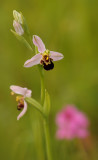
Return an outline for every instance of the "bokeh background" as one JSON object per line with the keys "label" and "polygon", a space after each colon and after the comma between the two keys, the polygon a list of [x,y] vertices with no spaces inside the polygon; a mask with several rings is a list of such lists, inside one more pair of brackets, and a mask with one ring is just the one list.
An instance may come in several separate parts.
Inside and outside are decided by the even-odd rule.
{"label": "bokeh background", "polygon": [[[40,115],[33,107],[29,105],[27,114],[19,121],[16,120],[18,113],[14,99],[10,94],[10,85],[14,84],[32,89],[32,96],[40,102],[40,79],[38,70],[36,66],[32,68],[27,69],[23,67],[24,62],[28,59],[32,57],[33,53],[29,51],[26,47],[17,40],[9,30],[14,27],[12,25],[13,20],[12,11],[15,9],[22,12],[27,21],[31,34],[39,35],[43,40],[47,48],[64,54],[64,59],[61,61],[55,62],[55,66],[54,70],[45,73],[45,84],[51,96],[51,103],[52,105],[50,117],[50,132],[52,144],[52,152],[55,160],[81,160],[85,159],[97,160],[98,156],[98,145],[97,141],[98,137],[98,1],[96,0],[13,0],[1,0],[0,3],[0,159],[7,160],[45,160],[46,158],[45,154],[44,135],[43,128]],[[64,140],[62,141],[56,140],[55,135],[56,130],[55,119],[56,114],[61,108],[68,104],[74,104],[89,117],[90,123],[90,128],[91,136],[89,141],[89,145],[86,146],[86,153],[78,140],[68,141]],[[92,153],[89,158],[87,156]]]}

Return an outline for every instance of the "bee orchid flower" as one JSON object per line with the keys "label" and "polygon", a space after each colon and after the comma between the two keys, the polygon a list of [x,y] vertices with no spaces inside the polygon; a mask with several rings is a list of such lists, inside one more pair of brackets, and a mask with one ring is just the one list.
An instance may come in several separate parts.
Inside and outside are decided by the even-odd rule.
{"label": "bee orchid flower", "polygon": [[24,67],[31,67],[38,64],[41,64],[45,70],[50,70],[54,68],[54,66],[53,61],[57,61],[62,59],[64,57],[63,54],[62,54],[58,52],[50,51],[46,49],[44,44],[40,37],[39,37],[36,35],[33,36],[33,41],[34,45],[38,47],[38,51],[39,53],[34,56],[30,59],[25,62]]}
{"label": "bee orchid flower", "polygon": [[20,114],[18,115],[17,120],[18,120],[26,113],[27,109],[27,104],[25,100],[26,97],[31,97],[31,95],[32,91],[27,89],[28,88],[23,88],[18,86],[12,85],[10,87],[11,91],[12,89],[11,95],[18,94],[18,96],[16,96],[16,100],[18,103],[17,108],[18,110],[22,110]]}

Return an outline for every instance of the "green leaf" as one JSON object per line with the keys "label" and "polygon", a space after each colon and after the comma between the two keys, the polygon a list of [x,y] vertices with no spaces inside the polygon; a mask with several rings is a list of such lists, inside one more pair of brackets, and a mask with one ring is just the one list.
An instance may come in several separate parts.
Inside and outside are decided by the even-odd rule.
{"label": "green leaf", "polygon": [[40,103],[35,100],[35,99],[28,97],[26,97],[25,100],[32,105],[33,105],[34,108],[38,110],[41,114],[43,114],[44,117],[43,109]]}
{"label": "green leaf", "polygon": [[26,47],[32,51],[33,51],[33,50],[30,45],[23,36],[20,35],[15,32],[16,31],[11,30],[11,31],[18,40],[23,43]]}
{"label": "green leaf", "polygon": [[50,112],[50,97],[46,89],[45,91],[45,95],[44,108],[44,112],[46,116],[48,116]]}

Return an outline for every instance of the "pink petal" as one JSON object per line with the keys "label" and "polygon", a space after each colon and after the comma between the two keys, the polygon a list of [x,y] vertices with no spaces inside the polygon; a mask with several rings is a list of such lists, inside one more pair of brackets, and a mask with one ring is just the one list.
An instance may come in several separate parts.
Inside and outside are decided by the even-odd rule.
{"label": "pink petal", "polygon": [[27,104],[24,100],[24,107],[21,113],[18,115],[17,120],[18,120],[26,113],[27,109]]}
{"label": "pink petal", "polygon": [[65,124],[66,118],[64,113],[63,112],[59,112],[56,116],[56,124],[61,128],[65,126]]}
{"label": "pink petal", "polygon": [[65,137],[65,130],[61,129],[58,129],[56,133],[56,138],[59,139],[64,139]]}
{"label": "pink petal", "polygon": [[10,88],[14,93],[22,95],[26,95],[25,94],[27,90],[27,88],[23,88],[18,86],[13,85],[11,86],[10,87]]}
{"label": "pink petal", "polygon": [[56,133],[56,138],[59,139],[69,139],[67,140],[75,138],[75,135],[71,132],[69,131],[71,130],[59,129],[58,129]]}
{"label": "pink petal", "polygon": [[46,49],[44,44],[40,37],[36,36],[38,35],[33,35],[33,41],[34,45],[38,47],[38,51],[41,53],[43,53]]}
{"label": "pink petal", "polygon": [[58,113],[56,117],[56,123],[58,127],[57,134],[57,138],[62,139],[64,138],[69,139],[76,138],[74,137],[80,138],[84,138],[89,135],[88,127],[89,123],[89,121],[87,117],[84,113],[80,111],[75,107],[72,105],[68,105],[68,106],[61,110],[62,111]]}
{"label": "pink petal", "polygon": [[75,134],[72,130],[68,129],[69,130],[65,130],[65,139],[71,139],[75,138]]}
{"label": "pink petal", "polygon": [[22,35],[24,34],[24,31],[21,25],[21,24],[14,20],[13,22],[13,26],[17,34],[21,36]]}
{"label": "pink petal", "polygon": [[38,54],[37,54],[30,59],[25,62],[24,67],[31,67],[35,65],[40,64],[40,63],[42,56],[40,53]]}
{"label": "pink petal", "polygon": [[77,111],[76,107],[75,107],[72,105],[67,105],[66,109],[65,107],[64,109],[64,113],[67,119],[67,120],[71,120],[71,122],[76,115],[78,111]]}
{"label": "pink petal", "polygon": [[84,127],[82,128],[87,127],[89,126],[89,121],[87,117],[84,113],[78,111],[78,113],[75,117],[75,121],[77,124],[77,126]]}
{"label": "pink petal", "polygon": [[89,134],[88,130],[86,129],[79,129],[77,132],[77,137],[82,138],[86,138]]}
{"label": "pink petal", "polygon": [[64,58],[63,54],[62,54],[58,52],[50,51],[50,58],[54,59],[53,60],[53,61],[57,61],[62,59],[63,58]]}
{"label": "pink petal", "polygon": [[31,97],[32,90],[31,92],[31,90],[27,90],[25,97]]}

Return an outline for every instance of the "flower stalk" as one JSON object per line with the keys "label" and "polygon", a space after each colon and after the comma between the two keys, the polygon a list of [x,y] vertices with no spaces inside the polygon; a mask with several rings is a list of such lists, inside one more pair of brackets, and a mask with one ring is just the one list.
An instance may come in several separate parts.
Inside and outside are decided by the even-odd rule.
{"label": "flower stalk", "polygon": [[[43,107],[45,94],[45,89],[44,76],[44,71],[41,65],[38,65],[39,73],[40,73],[41,85],[41,103]],[[38,48],[39,47],[35,46],[35,54],[38,54]]]}
{"label": "flower stalk", "polygon": [[48,120],[46,118],[44,121],[44,130],[46,143],[46,150],[47,156],[47,160],[52,160],[51,151],[50,137],[49,128]]}
{"label": "flower stalk", "polygon": [[44,104],[45,92],[45,87],[44,76],[44,72],[42,67],[40,65],[39,67],[40,76],[41,82],[41,104],[43,105]]}
{"label": "flower stalk", "polygon": [[[45,88],[44,75],[44,71],[42,67],[43,66],[38,65],[39,72],[40,72],[41,86],[41,103],[43,107],[43,111],[45,115],[44,119],[43,117],[43,122],[45,137],[46,151],[47,156],[47,160],[52,160],[51,153],[50,138],[49,128],[48,123],[48,115],[45,111],[47,107],[46,105],[48,105],[48,101],[47,103],[48,99],[45,97],[47,97],[45,93]],[[38,49],[36,45],[35,48],[35,53],[38,54]]]}

